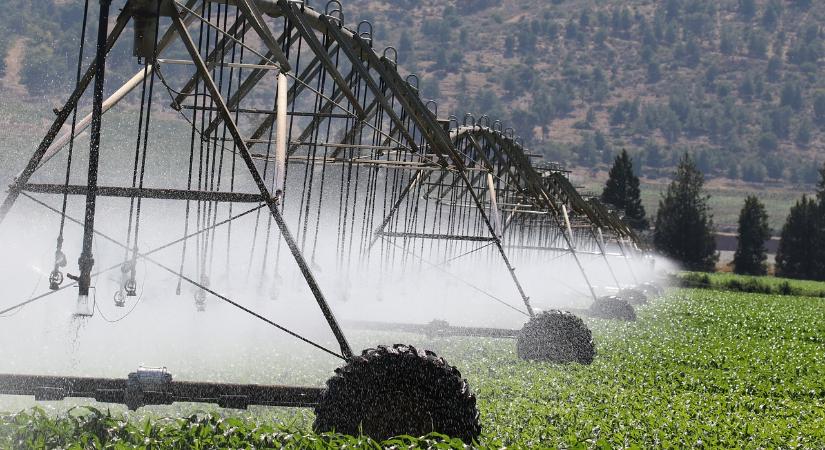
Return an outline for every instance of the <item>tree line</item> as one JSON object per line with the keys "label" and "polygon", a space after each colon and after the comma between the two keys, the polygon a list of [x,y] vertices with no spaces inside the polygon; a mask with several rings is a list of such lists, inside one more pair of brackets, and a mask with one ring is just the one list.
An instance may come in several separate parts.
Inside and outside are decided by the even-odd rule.
{"label": "tree line", "polygon": [[[715,243],[713,217],[708,203],[710,196],[704,191],[704,176],[694,160],[687,152],[681,157],[669,186],[661,196],[651,232],[644,208],[641,202],[639,180],[633,169],[633,161],[623,149],[614,161],[601,197],[601,201],[612,206],[621,212],[623,220],[632,228],[651,241],[657,251],[681,264],[686,269],[700,271],[714,271],[719,257]],[[805,195],[792,206],[781,231],[779,247],[776,256],[775,272],[778,277],[825,280],[825,165],[819,171],[820,178],[816,195],[812,197]],[[738,220],[737,245],[732,264],[736,274],[765,275],[768,269],[766,242],[772,236],[764,204],[753,194],[745,198]]]}

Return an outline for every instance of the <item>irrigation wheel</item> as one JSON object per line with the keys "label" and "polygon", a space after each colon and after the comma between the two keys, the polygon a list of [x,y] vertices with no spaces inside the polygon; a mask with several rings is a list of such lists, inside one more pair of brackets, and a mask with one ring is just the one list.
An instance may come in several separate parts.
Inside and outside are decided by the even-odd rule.
{"label": "irrigation wheel", "polygon": [[616,296],[627,301],[630,305],[643,305],[647,303],[648,297],[642,289],[638,288],[626,288],[619,291]]}
{"label": "irrigation wheel", "polygon": [[593,303],[589,309],[590,316],[606,319],[617,319],[627,321],[636,321],[636,314],[634,308],[626,300],[613,296],[601,297]]}
{"label": "irrigation wheel", "polygon": [[314,429],[318,432],[334,431],[351,435],[363,434],[379,441],[400,435],[422,436],[434,432],[459,438],[468,443],[478,438],[481,430],[475,396],[457,369],[432,352],[405,345],[397,344],[364,350],[361,355],[353,358],[345,365],[335,370],[335,375],[328,380],[315,409]]}
{"label": "irrigation wheel", "polygon": [[658,297],[664,294],[664,289],[658,284],[654,282],[648,281],[649,282],[644,282],[640,284],[637,288],[645,293],[649,298],[653,298]]}
{"label": "irrigation wheel", "polygon": [[517,352],[520,358],[525,360],[548,361],[556,363],[565,363],[576,362],[582,364],[591,364],[596,352],[591,332],[580,318],[571,313],[554,310],[539,313],[528,321],[519,334],[517,342]]}

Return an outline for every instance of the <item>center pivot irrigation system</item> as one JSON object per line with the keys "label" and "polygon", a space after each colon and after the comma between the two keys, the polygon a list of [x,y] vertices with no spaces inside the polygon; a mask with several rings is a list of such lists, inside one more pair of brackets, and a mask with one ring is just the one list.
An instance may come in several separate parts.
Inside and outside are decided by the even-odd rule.
{"label": "center pivot irrigation system", "polygon": [[[381,346],[354,354],[314,274],[321,253],[333,253],[335,270],[346,281],[360,274],[432,265],[433,258],[454,260],[487,252],[483,264],[503,266],[523,304],[514,305],[492,295],[486,296],[529,317],[522,331],[452,326],[438,321],[426,325],[359,322],[362,327],[445,335],[472,335],[518,338],[519,356],[530,359],[589,363],[595,354],[589,331],[579,317],[558,311],[536,312],[509,258],[532,253],[538,265],[552,251],[571,258],[587,286],[594,305],[587,312],[608,317],[618,298],[599,298],[580,259],[583,254],[603,259],[617,289],[621,287],[608,258],[627,261],[645,256],[636,235],[599,201],[581,197],[558,165],[535,163],[513,130],[485,116],[439,119],[435,102],[420,99],[416,77],[399,75],[395,49],[374,50],[371,24],[362,21],[354,30],[346,27],[341,4],[332,0],[321,13],[304,2],[284,0],[126,0],[114,22],[109,19],[112,0],[100,0],[94,59],[83,58],[88,22],[94,18],[86,0],[75,88],[26,166],[13,183],[0,209],[2,222],[20,196],[59,215],[59,229],[49,291],[0,311],[6,313],[65,289],[78,287],[76,315],[94,314],[93,277],[110,270],[121,274],[114,305],[123,306],[137,295],[139,259],[168,272],[193,289],[196,308],[204,311],[208,299],[223,301],[313,347],[345,360],[324,388],[173,381],[165,370],[138,370],[125,379],[0,375],[0,394],[32,395],[41,400],[87,397],[134,407],[183,401],[216,403],[223,407],[245,408],[250,405],[315,407],[315,430],[366,434],[375,438],[435,431],[472,441],[481,432],[474,396],[459,371],[433,353],[405,345]],[[281,242],[285,244],[340,348],[337,352],[269,319],[219,292],[210,275],[240,264],[227,256],[238,242],[251,242],[249,262],[262,260],[261,276],[277,277],[281,266]],[[139,93],[139,118],[135,132],[134,158],[113,157],[131,176],[131,184],[101,185],[102,158],[120,151],[101,142],[103,115],[134,91]],[[145,208],[162,200],[172,201],[184,213],[179,237],[154,249],[138,249],[140,229],[148,227]],[[106,59],[131,21],[134,31],[133,54],[143,67],[119,88],[105,97]],[[128,202],[125,241],[101,232],[95,220],[111,222],[114,214],[95,214],[101,200]],[[169,103],[189,145],[163,145],[170,136],[155,132],[150,123]],[[83,227],[77,275],[65,274],[64,229],[69,222]],[[125,256],[112,267],[95,267],[94,242],[102,240],[120,248]],[[66,155],[63,182],[32,182],[37,171],[60,154]],[[89,128],[86,183],[75,184],[81,136]],[[73,217],[67,210],[70,196],[85,196],[84,217]],[[225,230],[226,268],[214,258],[219,229]],[[173,267],[154,255],[169,249],[180,252],[180,264]],[[90,114],[79,118],[78,105],[93,82]],[[256,216],[253,230],[232,228],[239,218]],[[620,295],[643,299],[640,289],[625,290]],[[47,202],[55,196],[63,201],[56,207]],[[270,235],[278,250],[270,255]],[[168,167],[159,177],[151,171]]]}

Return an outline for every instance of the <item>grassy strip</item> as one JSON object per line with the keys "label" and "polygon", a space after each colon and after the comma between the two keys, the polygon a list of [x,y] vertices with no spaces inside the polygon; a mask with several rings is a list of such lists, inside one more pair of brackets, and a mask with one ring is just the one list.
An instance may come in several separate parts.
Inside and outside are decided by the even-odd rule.
{"label": "grassy strip", "polygon": [[[430,338],[398,333],[353,335],[353,346],[360,349],[378,342],[407,342],[434,350],[459,368],[478,396],[483,429],[478,448],[648,449],[654,448],[825,448],[825,322],[811,319],[825,316],[825,302],[807,298],[692,289],[676,289],[638,309],[639,321],[632,322],[586,319],[598,348],[593,365],[556,365],[518,360],[512,340],[465,338]],[[59,411],[62,404],[46,404],[46,411],[29,409],[19,414],[0,415],[0,448],[110,448],[114,449],[239,448],[462,448],[460,443],[437,435],[420,438],[403,437],[382,443],[359,437],[311,433],[312,411],[269,408],[204,412],[205,405],[178,404],[127,412],[113,408],[112,414],[81,408]],[[265,344],[256,359],[245,357],[220,363],[250,380],[264,371],[272,372],[285,357]],[[323,360],[292,364],[297,383],[324,369]],[[215,369],[205,367],[201,375],[216,378]]]}
{"label": "grassy strip", "polygon": [[683,272],[672,276],[673,284],[681,287],[706,289],[775,295],[799,296],[825,298],[825,283],[816,281],[788,279],[786,278],[750,276],[724,273]]}

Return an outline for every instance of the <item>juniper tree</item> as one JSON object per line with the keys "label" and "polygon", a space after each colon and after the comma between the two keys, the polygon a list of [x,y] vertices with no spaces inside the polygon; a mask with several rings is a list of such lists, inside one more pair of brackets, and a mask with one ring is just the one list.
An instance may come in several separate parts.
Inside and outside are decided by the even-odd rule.
{"label": "juniper tree", "polygon": [[733,262],[734,266],[734,272],[738,274],[759,275],[765,275],[767,271],[765,240],[770,239],[770,229],[768,225],[768,217],[764,205],[753,195],[746,197],[743,207],[740,212],[738,224],[738,243]]}
{"label": "juniper tree", "polygon": [[674,259],[689,270],[712,271],[718,259],[713,231],[713,223],[708,202],[710,196],[705,194],[703,190],[704,178],[687,152],[680,160],[673,180],[660,200],[654,225],[654,245],[664,255]]}
{"label": "juniper tree", "polygon": [[648,228],[648,221],[645,216],[645,210],[641,203],[639,183],[639,179],[633,172],[633,163],[627,152],[624,148],[615,159],[614,163],[609,172],[609,177],[601,196],[602,202],[612,205],[624,211],[624,220],[631,227],[640,231]]}
{"label": "juniper tree", "polygon": [[820,233],[820,207],[813,198],[805,195],[792,207],[781,232],[781,238],[776,257],[776,272],[778,276],[791,278],[812,279],[822,279],[823,275],[819,269],[817,245]]}

